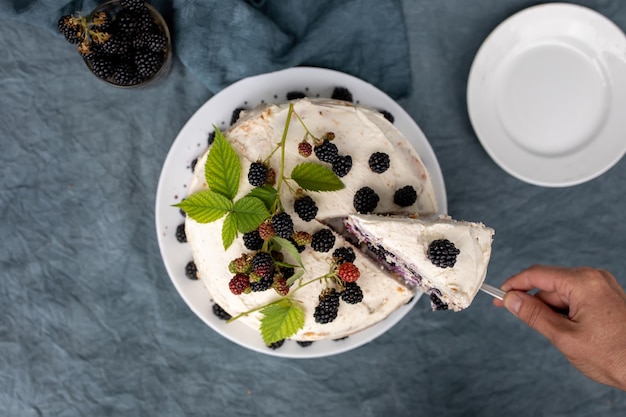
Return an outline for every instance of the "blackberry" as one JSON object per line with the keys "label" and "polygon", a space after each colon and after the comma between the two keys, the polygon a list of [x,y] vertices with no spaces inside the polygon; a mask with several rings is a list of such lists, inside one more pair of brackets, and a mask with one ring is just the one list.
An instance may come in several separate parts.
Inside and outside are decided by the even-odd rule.
{"label": "blackberry", "polygon": [[237,122],[238,118],[239,119],[241,112],[245,110],[245,108],[241,107],[237,107],[239,108],[235,108],[232,113],[231,118],[230,124],[232,125]]}
{"label": "blackberry", "polygon": [[453,267],[455,265],[457,257],[460,254],[460,250],[452,242],[447,239],[438,239],[430,243],[427,251],[427,255],[430,261],[435,265],[441,268]]}
{"label": "blackberry", "polygon": [[260,292],[265,291],[271,288],[273,284],[273,279],[269,278],[269,279],[264,278],[262,279],[254,282],[250,281],[250,288],[252,292]]}
{"label": "blackberry", "polygon": [[138,84],[141,80],[137,71],[136,66],[128,62],[121,62],[116,66],[112,76],[112,81],[116,84],[124,86]]}
{"label": "blackberry", "polygon": [[332,161],[332,169],[335,174],[339,177],[343,177],[348,174],[352,167],[352,159],[350,155],[343,156],[339,155]]}
{"label": "blackberry", "polygon": [[292,267],[281,267],[281,271],[283,276],[283,278],[288,279],[294,275],[295,271],[296,270]]}
{"label": "blackberry", "polygon": [[244,274],[237,274],[233,276],[229,282],[229,288],[231,292],[235,295],[239,295],[245,292],[250,286],[250,282],[248,276]]}
{"label": "blackberry", "polygon": [[302,156],[306,158],[308,158],[311,154],[313,149],[312,145],[308,142],[303,141],[298,144],[298,153]]}
{"label": "blackberry", "polygon": [[444,310],[448,310],[449,306],[442,301],[436,294],[432,293],[430,295],[431,304],[434,310],[439,311]]}
{"label": "blackberry", "polygon": [[103,54],[108,55],[122,55],[128,53],[129,49],[129,43],[125,36],[116,36],[112,37],[101,45],[100,50]]}
{"label": "blackberry", "polygon": [[329,141],[330,140],[324,139],[322,143],[314,147],[314,152],[316,156],[319,160],[323,162],[332,163],[338,155],[338,151],[337,146]]}
{"label": "blackberry", "polygon": [[233,317],[225,311],[222,307],[217,304],[213,304],[212,309],[213,314],[216,316],[220,319],[225,321],[229,320]]}
{"label": "blackberry", "polygon": [[137,19],[137,15],[131,10],[125,9],[120,11],[116,15],[115,26],[114,31],[117,35],[122,34],[130,35],[134,35],[137,31],[141,22]]}
{"label": "blackberry", "polygon": [[248,181],[252,186],[257,187],[263,186],[266,182],[268,177],[269,170],[268,166],[261,162],[253,162],[250,167],[248,174]]}
{"label": "blackberry", "polygon": [[273,350],[275,350],[279,348],[284,344],[285,340],[286,339],[282,339],[282,340],[277,341],[268,345],[269,348]]}
{"label": "blackberry", "polygon": [[305,98],[306,96],[307,95],[302,92],[298,91],[291,91],[286,94],[286,99],[288,100],[292,100],[296,99]]}
{"label": "blackberry", "polygon": [[84,40],[84,35],[82,27],[77,19],[70,15],[62,16],[58,21],[57,26],[59,31],[64,37],[67,41],[73,44],[77,44]]}
{"label": "blackberry", "polygon": [[187,240],[184,223],[177,225],[175,236],[178,241],[179,242],[183,243],[187,242]]}
{"label": "blackberry", "polygon": [[275,230],[271,223],[267,221],[265,221],[259,225],[258,229],[260,237],[265,241],[270,240],[275,234]]}
{"label": "blackberry", "polygon": [[254,230],[254,231],[243,234],[244,245],[248,250],[255,251],[260,250],[262,247],[264,242],[260,235],[258,230]]}
{"label": "blackberry", "polygon": [[241,256],[231,261],[228,266],[228,270],[233,274],[249,274],[251,271],[251,256],[248,254],[242,254]]}
{"label": "blackberry", "polygon": [[354,207],[358,213],[364,214],[372,212],[376,207],[380,199],[378,195],[374,190],[369,187],[365,186],[357,191],[354,196],[353,203]]}
{"label": "blackberry", "polygon": [[89,61],[93,73],[100,78],[104,79],[108,79],[113,75],[114,69],[114,60],[113,60],[106,56],[97,55],[90,59]]}
{"label": "blackberry", "polygon": [[314,200],[309,196],[304,196],[304,197],[296,199],[294,203],[294,210],[297,214],[303,221],[308,222],[314,219],[318,212],[318,208]]}
{"label": "blackberry", "polygon": [[272,225],[274,228],[276,235],[285,239],[289,239],[293,235],[294,231],[294,227],[292,219],[289,214],[284,212],[280,212],[272,217]]}
{"label": "blackberry", "polygon": [[163,52],[167,45],[167,39],[164,34],[160,33],[150,32],[143,32],[138,34],[136,38],[133,41],[133,46],[138,49],[142,49],[154,52]]}
{"label": "blackberry", "polygon": [[337,276],[343,281],[348,283],[357,281],[360,276],[360,272],[357,266],[350,262],[341,263],[337,269]]}
{"label": "blackberry", "polygon": [[312,236],[308,232],[302,231],[296,231],[292,236],[293,240],[295,241],[297,245],[304,246],[307,244],[310,244],[312,240]]}
{"label": "blackberry", "polygon": [[381,109],[380,112],[386,120],[393,124],[395,120],[394,116],[389,112]]}
{"label": "blackberry", "polygon": [[346,283],[344,289],[341,294],[341,299],[345,302],[349,304],[356,304],[360,303],[363,299],[363,293],[361,289],[357,283],[353,282],[351,283]]}
{"label": "blackberry", "polygon": [[157,53],[150,51],[140,51],[135,54],[134,62],[136,66],[138,74],[146,78],[150,77],[157,73],[161,66],[162,66],[164,57],[162,53]]}
{"label": "blackberry", "polygon": [[394,194],[394,203],[402,207],[407,207],[412,205],[416,202],[417,198],[417,193],[415,189],[410,185],[401,188],[397,190]]}
{"label": "blackberry", "polygon": [[311,247],[318,252],[327,252],[334,246],[335,242],[335,237],[330,229],[325,228],[318,231],[313,234],[312,237]]}
{"label": "blackberry", "polygon": [[304,348],[305,347],[311,346],[313,343],[313,341],[296,341],[296,343],[300,346]]}
{"label": "blackberry", "polygon": [[194,261],[189,261],[191,262],[188,262],[185,268],[185,274],[188,278],[192,280],[196,280],[198,279],[197,274],[197,267]]}
{"label": "blackberry", "polygon": [[130,10],[138,10],[144,8],[144,1],[142,0],[119,0],[119,3],[122,8]]}
{"label": "blackberry", "polygon": [[370,157],[368,161],[369,166],[372,171],[376,173],[380,174],[384,172],[389,168],[390,164],[390,159],[388,154],[381,152],[374,152]]}
{"label": "blackberry", "polygon": [[351,102],[353,102],[353,98],[352,94],[347,88],[343,87],[335,87],[331,96],[332,99],[341,100]]}
{"label": "blackberry", "polygon": [[354,250],[350,247],[339,247],[333,252],[332,256],[337,264],[341,264],[345,262],[349,262],[353,263],[355,261],[356,257]]}
{"label": "blackberry", "polygon": [[287,285],[287,280],[284,278],[276,278],[273,280],[272,287],[279,295],[285,296],[289,293],[290,289],[289,285]]}
{"label": "blackberry", "polygon": [[339,301],[340,295],[334,288],[329,290],[325,290],[320,294],[318,306],[315,307],[314,316],[315,322],[322,324],[331,323],[337,316],[339,305]]}
{"label": "blackberry", "polygon": [[274,261],[269,253],[265,252],[257,252],[252,259],[252,270],[262,278],[269,279],[273,277],[275,269]]}

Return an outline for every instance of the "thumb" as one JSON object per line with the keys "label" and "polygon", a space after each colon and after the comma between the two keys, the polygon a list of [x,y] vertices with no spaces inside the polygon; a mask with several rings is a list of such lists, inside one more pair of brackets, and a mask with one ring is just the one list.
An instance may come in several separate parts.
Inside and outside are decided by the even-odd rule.
{"label": "thumb", "polygon": [[536,330],[550,340],[552,340],[554,335],[562,329],[564,322],[568,320],[557,313],[539,299],[529,294],[519,291],[508,291],[503,300],[504,305],[508,310],[532,328]]}

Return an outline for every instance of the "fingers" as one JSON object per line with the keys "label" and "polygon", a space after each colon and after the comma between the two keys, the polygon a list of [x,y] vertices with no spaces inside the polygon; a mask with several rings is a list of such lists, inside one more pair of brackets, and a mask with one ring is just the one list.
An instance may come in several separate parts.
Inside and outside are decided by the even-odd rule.
{"label": "fingers", "polygon": [[535,265],[527,269],[508,279],[502,286],[503,291],[516,290],[528,291],[536,288],[549,292],[554,292],[563,293],[568,286],[571,288],[572,282],[575,278],[570,269],[566,268],[541,265]]}
{"label": "fingers", "polygon": [[557,313],[541,300],[533,296],[521,291],[511,290],[505,296],[503,302],[505,307],[512,313],[525,323],[539,332],[551,341],[560,333],[569,326],[569,320],[565,317]]}

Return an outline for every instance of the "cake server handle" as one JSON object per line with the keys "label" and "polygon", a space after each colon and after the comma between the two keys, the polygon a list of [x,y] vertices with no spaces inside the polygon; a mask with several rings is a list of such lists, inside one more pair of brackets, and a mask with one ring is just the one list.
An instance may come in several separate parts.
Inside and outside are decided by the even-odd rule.
{"label": "cake server handle", "polygon": [[483,283],[480,288],[480,290],[492,296],[501,300],[503,300],[503,298],[506,293],[503,291],[497,288],[485,283]]}

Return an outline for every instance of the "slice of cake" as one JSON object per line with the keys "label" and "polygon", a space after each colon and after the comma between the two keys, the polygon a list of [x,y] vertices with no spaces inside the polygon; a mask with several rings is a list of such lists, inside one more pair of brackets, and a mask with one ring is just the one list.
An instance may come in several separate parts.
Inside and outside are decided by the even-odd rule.
{"label": "slice of cake", "polygon": [[407,286],[420,288],[429,295],[434,309],[452,309],[456,311],[467,308],[475,297],[485,278],[491,254],[491,246],[494,230],[481,224],[454,220],[447,216],[428,218],[354,214],[348,216],[344,221],[347,231],[356,236],[359,242],[364,244],[370,252],[391,271],[397,274]]}

